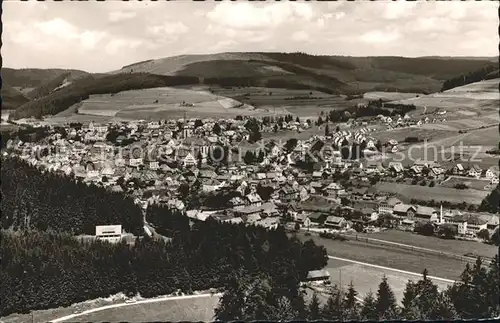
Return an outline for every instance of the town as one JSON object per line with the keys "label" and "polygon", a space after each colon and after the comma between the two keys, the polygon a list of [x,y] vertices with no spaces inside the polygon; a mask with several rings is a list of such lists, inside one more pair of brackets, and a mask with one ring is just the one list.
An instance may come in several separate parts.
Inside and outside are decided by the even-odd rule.
{"label": "town", "polygon": [[[498,184],[498,166],[482,170],[476,165],[456,163],[449,168],[444,168],[434,161],[419,160],[405,166],[400,162],[382,162],[360,156],[380,153],[386,146],[389,154],[397,152],[398,142],[393,139],[383,143],[374,137],[372,125],[389,127],[412,126],[412,120],[407,116],[392,121],[384,117],[373,118],[368,122],[350,122],[329,132],[327,124],[324,135],[315,135],[305,140],[294,139],[293,134],[321,125],[320,121],[302,120],[288,116],[276,118],[215,120],[211,119],[200,120],[136,121],[100,124],[69,124],[61,126],[44,125],[36,120],[22,121],[34,129],[45,129],[45,137],[37,141],[8,140],[4,154],[17,155],[32,166],[71,177],[88,184],[104,187],[113,192],[123,192],[132,196],[144,211],[151,205],[162,205],[182,212],[193,221],[204,221],[209,217],[226,222],[251,224],[273,229],[282,224],[289,229],[326,230],[332,232],[370,232],[386,227],[414,231],[421,223],[433,223],[433,232],[479,241],[488,241],[498,226],[498,217],[486,212],[477,212],[475,205],[458,205],[449,209],[450,203],[439,201],[429,206],[411,202],[405,203],[392,194],[381,192],[372,186],[378,182],[399,182],[408,181],[432,186],[449,179],[482,179],[489,187]],[[272,134],[277,132],[292,131],[287,142],[259,140],[265,132]],[[463,184],[456,184],[455,189],[464,189]],[[448,208],[443,210],[443,202]]]}

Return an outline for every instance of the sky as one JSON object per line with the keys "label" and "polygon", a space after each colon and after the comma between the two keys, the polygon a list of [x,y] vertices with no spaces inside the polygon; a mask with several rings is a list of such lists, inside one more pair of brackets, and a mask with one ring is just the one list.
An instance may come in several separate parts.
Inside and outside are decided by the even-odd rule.
{"label": "sky", "polygon": [[95,72],[108,72],[138,61],[178,55],[253,51],[305,52],[312,54],[362,56],[498,56],[498,14],[496,1],[437,2],[433,1],[408,2],[404,1],[306,2],[248,2],[244,1],[200,2],[185,1],[131,2],[112,1],[98,2],[45,2],[4,0],[2,17],[3,28],[1,52],[4,66],[14,68],[69,68]]}

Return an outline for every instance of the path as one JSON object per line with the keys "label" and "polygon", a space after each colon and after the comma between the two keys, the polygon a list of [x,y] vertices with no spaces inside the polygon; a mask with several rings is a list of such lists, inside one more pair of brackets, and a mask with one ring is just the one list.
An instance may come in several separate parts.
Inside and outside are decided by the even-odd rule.
{"label": "path", "polygon": [[63,322],[64,321],[71,320],[77,317],[104,310],[114,308],[129,306],[140,304],[160,302],[167,301],[183,299],[187,299],[207,297],[218,296],[222,296],[222,293],[215,293],[213,294],[187,295],[183,296],[168,296],[157,298],[138,301],[131,303],[124,303],[108,305],[84,311],[80,313],[74,314],[69,315],[52,320],[51,323]]}

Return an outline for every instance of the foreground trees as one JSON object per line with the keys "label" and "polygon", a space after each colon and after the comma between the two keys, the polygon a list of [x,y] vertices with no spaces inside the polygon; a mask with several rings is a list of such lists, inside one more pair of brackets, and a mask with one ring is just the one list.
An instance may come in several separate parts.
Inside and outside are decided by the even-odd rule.
{"label": "foreground trees", "polygon": [[[2,266],[0,271],[1,291],[0,317],[12,313],[63,306],[67,306],[73,303],[122,292],[134,294],[138,292],[144,297],[169,294],[179,289],[187,293],[212,288],[227,288],[237,292],[239,287],[233,287],[234,280],[227,279],[233,272],[260,273],[270,282],[270,287],[252,286],[251,293],[274,293],[278,291],[284,298],[275,300],[276,311],[288,313],[289,302],[294,309],[301,309],[298,285],[309,270],[318,269],[326,265],[326,253],[323,247],[316,246],[312,243],[303,244],[295,238],[288,238],[283,230],[268,231],[263,228],[221,223],[211,220],[194,224],[191,228],[174,216],[175,221],[166,228],[173,238],[171,242],[155,241],[146,237],[136,240],[134,245],[89,242],[85,243],[75,240],[71,235],[64,233],[32,231],[1,231]],[[254,309],[251,318],[261,311]]]}
{"label": "foreground trees", "polygon": [[6,229],[27,229],[45,230],[49,229],[76,234],[95,234],[95,225],[121,224],[127,232],[138,234],[142,231],[142,213],[138,206],[134,204],[133,200],[120,193],[111,193],[102,188],[75,182],[67,177],[48,172],[43,172],[16,158],[2,158],[1,177],[2,181],[1,190],[2,200],[0,205],[1,209],[1,228]]}
{"label": "foreground trees", "polygon": [[[463,273],[460,281],[455,283],[446,290],[439,291],[437,286],[428,278],[428,273],[425,269],[419,282],[408,281],[404,293],[404,297],[399,307],[396,301],[395,296],[386,277],[383,277],[376,294],[370,292],[360,301],[351,281],[347,291],[343,291],[336,286],[330,288],[329,297],[320,301],[320,296],[315,292],[308,303],[303,306],[298,302],[294,302],[278,288],[273,288],[274,284],[270,276],[264,277],[259,281],[251,275],[235,280],[232,289],[226,289],[227,293],[223,297],[216,312],[216,319],[223,320],[295,320],[306,318],[310,320],[354,321],[359,320],[380,321],[391,320],[425,320],[430,321],[443,320],[447,321],[460,318],[492,318],[500,316],[499,293],[499,278],[498,255],[486,269],[479,258],[473,268],[467,266]],[[288,304],[299,304],[296,308]],[[277,308],[286,310],[280,312]],[[285,304],[280,307],[276,304]],[[230,315],[234,312],[236,316]]]}

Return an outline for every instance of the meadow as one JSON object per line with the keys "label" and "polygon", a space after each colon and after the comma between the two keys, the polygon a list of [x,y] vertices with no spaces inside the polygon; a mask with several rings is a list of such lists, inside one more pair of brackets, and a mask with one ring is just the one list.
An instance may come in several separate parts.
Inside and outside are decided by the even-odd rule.
{"label": "meadow", "polygon": [[460,203],[464,202],[470,204],[479,205],[482,201],[489,193],[489,191],[469,189],[462,190],[445,187],[432,187],[416,185],[411,185],[396,183],[380,182],[376,184],[377,191],[396,194],[410,198],[421,200],[447,201],[453,203]]}

